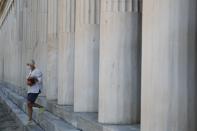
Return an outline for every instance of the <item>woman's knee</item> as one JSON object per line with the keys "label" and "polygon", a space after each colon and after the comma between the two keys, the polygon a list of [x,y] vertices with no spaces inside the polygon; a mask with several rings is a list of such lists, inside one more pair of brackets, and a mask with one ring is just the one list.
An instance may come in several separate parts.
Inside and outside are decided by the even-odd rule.
{"label": "woman's knee", "polygon": [[27,105],[29,108],[33,107],[33,106],[32,102],[28,101],[27,104]]}

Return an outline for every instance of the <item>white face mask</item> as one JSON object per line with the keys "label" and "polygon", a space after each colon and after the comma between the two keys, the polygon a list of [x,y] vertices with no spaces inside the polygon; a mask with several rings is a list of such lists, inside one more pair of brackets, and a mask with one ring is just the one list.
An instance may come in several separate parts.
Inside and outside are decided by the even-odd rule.
{"label": "white face mask", "polygon": [[29,66],[26,67],[28,68],[26,69],[31,70],[31,67]]}

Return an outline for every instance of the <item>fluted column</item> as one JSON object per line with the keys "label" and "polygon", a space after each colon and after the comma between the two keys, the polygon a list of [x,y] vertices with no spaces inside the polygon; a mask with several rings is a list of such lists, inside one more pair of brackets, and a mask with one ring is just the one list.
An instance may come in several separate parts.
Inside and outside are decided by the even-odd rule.
{"label": "fluted column", "polygon": [[26,78],[26,69],[25,71],[26,67],[26,62],[27,64],[26,57],[26,52],[27,48],[26,50],[27,44],[27,38],[28,32],[27,34],[28,29],[27,26],[29,25],[27,20],[28,18],[28,2],[27,0],[23,0],[23,16],[22,29],[23,33],[22,38],[23,36],[22,45],[22,53],[21,51],[22,55],[21,53],[22,57],[21,55],[22,59],[21,57],[22,62],[22,66],[21,69],[22,67],[21,71],[22,75],[21,78],[22,76],[21,81],[21,86],[25,89],[27,89],[25,80]]}
{"label": "fluted column", "polygon": [[59,62],[58,69],[58,104],[63,105],[73,105],[74,101],[74,56],[75,28],[75,0],[59,0],[58,3],[58,45],[58,64]]}
{"label": "fluted column", "polygon": [[119,1],[115,0],[101,0],[101,26],[100,57],[99,94],[99,122],[103,123],[122,124],[128,124],[135,123],[139,122],[140,114],[140,50],[141,44],[140,39],[141,29],[141,25],[140,0],[123,0]]}
{"label": "fluted column", "polygon": [[19,49],[20,49],[19,45],[16,40],[16,20],[16,4],[17,3],[11,2],[9,8],[7,4],[8,13],[6,15],[4,23],[3,21],[3,26],[5,23],[6,33],[6,40],[4,44],[6,44],[5,47],[6,48],[3,48],[5,55],[4,53],[5,58],[4,65],[5,73],[4,73],[6,77],[6,82],[8,82],[14,84],[18,86],[20,85],[20,79],[19,75],[20,67],[19,63],[20,59],[20,54]]}
{"label": "fluted column", "polygon": [[25,0],[24,5],[25,3],[25,26],[24,28],[26,29],[25,34],[25,40],[23,44],[24,51],[23,58],[24,56],[24,62],[25,66],[24,64],[25,69],[23,70],[25,70],[23,80],[24,85],[26,88],[24,89],[27,89],[25,81],[26,77],[29,72],[26,67],[26,63],[32,59],[33,59],[33,41],[32,43],[33,35],[33,11],[36,11],[34,10],[33,9],[33,1],[35,0]]}
{"label": "fluted column", "polygon": [[197,0],[144,0],[143,11],[143,35],[142,68],[142,103],[141,126],[141,131],[197,131],[197,101],[197,81],[196,83],[197,75],[197,38],[196,34],[197,30]]}
{"label": "fluted column", "polygon": [[74,110],[77,112],[97,112],[98,110],[98,102],[99,70],[99,28],[100,6],[100,0],[77,0],[76,3],[76,30],[75,57],[75,80],[74,101]]}
{"label": "fluted column", "polygon": [[0,81],[3,81],[3,75],[4,73],[3,74],[4,70],[4,49],[3,51],[4,47],[4,43],[3,45],[4,41],[4,34],[3,29],[1,24],[0,35],[0,41],[1,39],[0,45],[1,49],[0,47]]}
{"label": "fluted column", "polygon": [[[23,19],[23,0],[19,0],[21,1],[15,1],[13,4],[13,14],[15,14],[15,19],[16,17],[15,24],[13,21],[13,25],[15,25],[14,31],[12,32],[15,32],[15,38],[13,42],[13,46],[14,45],[16,46],[12,48],[14,48],[16,53],[12,55],[16,57],[14,59],[15,61],[13,65],[15,65],[13,69],[14,69],[16,74],[15,79],[15,80],[14,84],[18,87],[22,87],[22,82],[21,84],[22,80],[21,78],[22,74],[22,68],[20,67],[23,67],[22,62],[22,37],[23,33],[22,31],[23,27],[22,29]],[[13,50],[12,53],[14,53]]]}
{"label": "fluted column", "polygon": [[47,23],[48,27],[47,38],[47,75],[46,73],[47,79],[47,86],[46,95],[48,100],[52,100],[57,99],[57,61],[57,41],[57,0],[48,0],[48,19]]}
{"label": "fluted column", "polygon": [[19,80],[17,81],[21,83],[19,84],[21,88],[24,88],[24,82],[25,84],[24,80],[25,80],[23,77],[25,73],[24,74],[26,67],[26,63],[25,65],[23,58],[24,58],[23,54],[24,55],[23,45],[24,35],[24,20],[25,0],[18,0],[20,1],[16,1],[17,7],[16,11],[17,17],[16,16],[17,20],[16,27],[17,27],[17,31],[16,32],[17,36],[17,40],[16,42],[21,46],[19,46],[20,60],[18,60],[18,61],[20,65],[19,66],[19,70],[18,68],[19,73],[17,77],[21,80]]}
{"label": "fluted column", "polygon": [[47,86],[47,50],[48,52],[47,43],[47,0],[38,0],[37,6],[37,16],[36,14],[37,20],[36,19],[37,25],[36,27],[37,29],[36,45],[34,53],[34,56],[39,69],[42,71],[43,75],[43,84],[42,95],[46,95],[46,91],[48,87]]}
{"label": "fluted column", "polygon": [[[33,0],[27,0],[27,20],[26,18],[27,22],[27,36],[26,51],[26,64],[29,60],[33,59],[33,52],[32,47],[33,43],[32,45],[33,31],[33,19],[32,21],[33,15],[33,8],[32,10],[33,6]],[[29,72],[25,73],[28,74],[28,73]]]}

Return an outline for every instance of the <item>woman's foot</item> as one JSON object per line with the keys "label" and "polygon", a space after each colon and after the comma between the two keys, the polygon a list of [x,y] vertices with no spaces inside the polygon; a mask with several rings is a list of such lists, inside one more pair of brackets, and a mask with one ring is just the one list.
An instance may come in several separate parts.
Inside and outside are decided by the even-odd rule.
{"label": "woman's foot", "polygon": [[39,113],[42,113],[46,110],[44,109],[46,108],[42,107],[40,108],[39,109]]}
{"label": "woman's foot", "polygon": [[28,120],[27,126],[28,125],[33,125],[34,124],[33,120]]}

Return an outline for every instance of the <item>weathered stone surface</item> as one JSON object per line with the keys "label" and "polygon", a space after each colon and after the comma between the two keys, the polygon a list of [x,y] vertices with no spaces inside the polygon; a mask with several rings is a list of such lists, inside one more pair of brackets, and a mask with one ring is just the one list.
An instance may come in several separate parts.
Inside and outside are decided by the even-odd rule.
{"label": "weathered stone surface", "polygon": [[[37,125],[35,124],[37,123],[33,123],[31,126],[27,125],[28,120],[28,116],[20,109],[7,98],[5,97],[7,96],[3,96],[5,95],[1,92],[3,90],[0,90],[0,101],[5,105],[7,110],[8,110],[15,120],[19,126],[18,129],[16,127],[15,131],[18,131],[16,130],[21,131],[44,131]],[[12,125],[7,125],[8,128],[12,127],[10,126]],[[10,129],[9,131],[11,131]]]}
{"label": "weathered stone surface", "polygon": [[58,83],[58,64],[58,49],[57,32],[57,9],[57,1],[55,0],[48,0],[47,5],[47,9],[48,13],[47,18],[48,18],[47,23],[48,27],[47,28],[47,71],[46,75],[47,79],[47,85],[46,96],[48,100],[53,100],[57,99]]}
{"label": "weathered stone surface", "polygon": [[[37,0],[36,11],[35,17],[37,18],[35,20],[36,24],[36,42],[37,46],[35,47],[34,48],[34,58],[36,62],[37,67],[42,71],[43,75],[43,84],[42,95],[46,96],[46,90],[48,89],[47,80],[47,59],[48,61],[47,54],[47,33],[48,27],[47,29],[48,23],[47,18],[48,14],[47,7],[47,1],[49,0]],[[19,0],[20,1],[24,3],[23,1]],[[23,81],[24,83],[24,78]],[[24,53],[23,55],[25,55]]]}
{"label": "weathered stone surface", "polygon": [[[46,105],[48,110],[57,116],[63,119],[69,123],[73,125],[73,126],[83,130],[84,131],[123,131],[140,131],[139,124],[138,126],[128,125],[111,125],[98,123],[98,113],[75,113],[73,107],[74,106],[59,106],[56,101],[52,101],[46,102],[46,99],[45,101],[43,97],[42,100],[37,100],[40,102],[47,103],[47,105]],[[39,97],[38,99],[40,99]]]}
{"label": "weathered stone surface", "polygon": [[1,122],[0,126],[0,130],[3,131],[20,131],[19,126],[14,119],[6,109],[4,105],[0,102],[0,124]]}
{"label": "weathered stone surface", "polygon": [[142,64],[142,90],[141,131],[197,131],[197,101],[196,103],[197,95],[197,81],[196,83],[197,75],[197,34],[196,36],[197,28],[197,0],[143,0],[143,31]]}
{"label": "weathered stone surface", "polygon": [[75,79],[74,86],[75,84],[74,91],[74,111],[77,112],[98,112],[98,99],[99,77],[99,51],[100,29],[100,20],[99,22],[100,14],[100,0],[77,0],[76,3],[76,20],[75,53]]}
{"label": "weathered stone surface", "polygon": [[[74,106],[63,106],[57,105],[57,101],[46,101],[46,98],[42,97],[39,97],[37,102],[40,104],[45,105],[47,110],[51,113],[44,113],[43,115],[39,115],[37,109],[34,109],[34,111],[33,118],[37,121],[35,122],[41,123],[41,124],[44,129],[47,128],[47,124],[51,129],[55,129],[58,124],[57,123],[63,123],[61,122],[62,118],[64,120],[73,126],[78,129],[82,129],[84,131],[129,131],[140,131],[139,126],[136,127],[135,125],[122,125],[115,126],[117,125],[112,125],[102,124],[98,123],[98,114],[96,113],[75,113],[73,107]],[[1,91],[4,95],[7,94],[6,97],[10,96],[10,98],[11,100],[20,98],[20,96],[16,96],[18,95],[10,90],[3,88]],[[24,103],[22,107],[19,108],[21,108],[26,112],[27,112],[26,103]],[[51,123],[50,120],[56,121],[55,122],[55,123]],[[15,94],[17,95],[9,95],[11,94]],[[18,103],[21,103],[16,101],[20,100],[18,100],[15,101]],[[70,126],[71,125],[67,126],[70,127]]]}
{"label": "weathered stone surface", "polygon": [[[64,131],[62,130],[69,131],[79,131],[73,127],[70,125],[69,125],[64,121],[50,113],[46,111],[43,114],[39,114],[39,112],[37,108],[34,108],[33,118],[36,122],[37,123],[45,130],[50,131]],[[0,92],[0,96],[7,97],[5,98],[10,100],[8,100],[11,106],[12,104],[13,106],[12,102],[14,102],[19,108],[15,106],[10,108],[14,110],[14,112],[18,112],[17,111],[21,112],[21,110],[22,110],[27,113],[27,106],[25,100],[26,99],[21,96],[19,96],[15,93],[8,89],[4,88],[1,87]],[[28,117],[26,116],[24,120],[23,117],[19,113],[19,116],[14,116],[17,118],[19,118],[22,119],[23,124],[24,124],[25,121],[27,125],[27,123]],[[4,94],[6,91],[7,95]],[[2,92],[4,93],[2,95],[1,91]],[[6,101],[5,99],[4,101]],[[28,126],[27,128],[29,128]],[[22,103],[24,104],[21,104]],[[18,110],[15,110],[16,109]]]}
{"label": "weathered stone surface", "polygon": [[134,1],[130,0],[121,0],[121,2],[114,0],[101,0],[101,22],[100,26],[101,30],[100,43],[100,48],[99,87],[99,122],[104,123],[119,124],[123,124],[140,123],[140,78],[141,74],[140,69],[140,63],[141,59],[140,55],[141,45],[141,26],[140,22],[141,18],[141,13],[137,10],[132,10],[132,6]]}
{"label": "weathered stone surface", "polygon": [[73,105],[74,103],[74,62],[75,42],[75,11],[76,9],[75,4],[75,0],[59,0],[58,3],[58,51],[58,104],[63,105]]}
{"label": "weathered stone surface", "polygon": [[[46,130],[75,130],[72,126],[87,131],[131,131],[140,129],[131,123],[140,123],[140,99],[141,85],[140,80],[142,75],[141,119],[142,131],[197,131],[197,105],[196,101],[197,95],[196,83],[197,71],[197,47],[196,43],[197,39],[197,0],[143,0],[143,27],[141,24],[142,20],[141,15],[142,0],[3,0],[7,2],[0,18],[0,81],[6,82],[6,88],[0,88],[1,92],[7,100],[11,100],[11,104],[5,100],[8,106],[15,104],[27,113],[26,99],[25,101],[27,88],[25,80],[26,76],[29,72],[26,68],[26,63],[32,59],[36,60],[36,65],[43,73],[43,80],[44,88],[41,95],[37,101],[46,107],[49,111],[40,116],[35,108],[33,116],[36,122],[40,122],[42,127]],[[18,121],[25,124],[27,116],[13,107],[13,116],[20,119]],[[141,66],[141,48],[143,49],[142,54],[142,69]],[[25,126],[23,130],[30,130],[30,127]],[[72,125],[70,128],[65,121]],[[140,37],[143,32],[143,38]]]}

